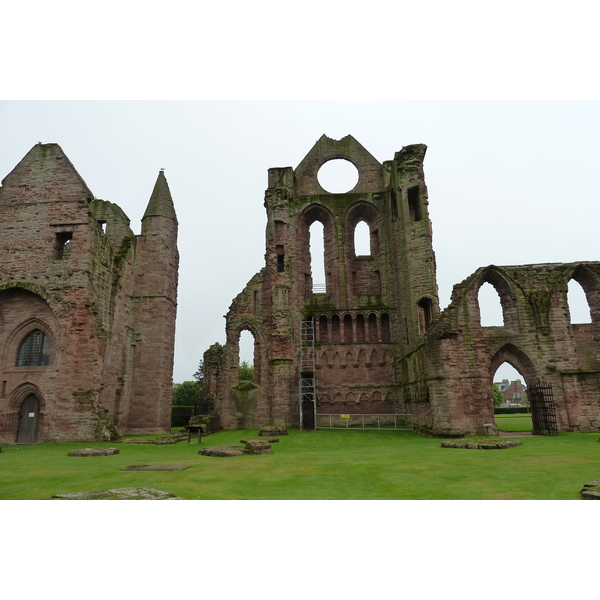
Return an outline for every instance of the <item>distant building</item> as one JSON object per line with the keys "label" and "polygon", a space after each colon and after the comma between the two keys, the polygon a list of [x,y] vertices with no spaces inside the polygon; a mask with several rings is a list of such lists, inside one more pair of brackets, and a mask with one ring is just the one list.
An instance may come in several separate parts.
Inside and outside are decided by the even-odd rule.
{"label": "distant building", "polygon": [[507,379],[503,379],[502,382],[494,382],[502,394],[504,399],[501,406],[504,407],[518,407],[527,406],[526,388],[523,384],[520,379],[511,382]]}
{"label": "distant building", "polygon": [[143,218],[141,235],[134,235],[125,214],[116,204],[96,199],[58,144],[37,144],[21,161],[0,186],[0,442],[30,443],[37,441],[108,440],[120,433],[167,431],[170,426],[171,395],[178,268],[177,220],[165,175],[160,172]]}

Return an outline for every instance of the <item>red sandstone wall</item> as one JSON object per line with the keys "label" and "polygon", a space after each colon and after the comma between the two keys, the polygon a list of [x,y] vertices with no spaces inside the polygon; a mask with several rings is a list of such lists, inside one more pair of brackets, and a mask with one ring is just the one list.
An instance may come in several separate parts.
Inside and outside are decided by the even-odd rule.
{"label": "red sandstone wall", "polygon": [[[141,267],[148,283],[144,293],[146,305],[140,310],[140,302],[133,305],[136,241],[121,210],[114,205],[96,200],[57,144],[36,145],[3,182],[0,191],[0,350],[1,354],[0,441],[14,442],[18,425],[18,408],[27,389],[38,396],[41,403],[39,441],[105,438],[113,423],[124,433],[132,429],[165,430],[170,423],[171,381],[175,307],[174,298],[164,311],[155,294],[176,294],[176,231],[170,231],[171,254],[168,268],[156,274],[151,256]],[[16,356],[20,342],[30,329],[40,328],[51,340],[50,364],[43,367],[16,367]],[[142,418],[130,406],[133,377],[134,347],[144,336],[145,348],[136,358],[144,367],[137,371],[153,370],[152,393],[140,392],[153,401]],[[58,241],[68,233],[72,238],[61,253]],[[149,315],[158,308],[154,324]],[[135,321],[139,316],[141,325],[139,331]],[[106,222],[106,232],[102,231],[101,222]],[[169,283],[160,277],[172,277]]]}

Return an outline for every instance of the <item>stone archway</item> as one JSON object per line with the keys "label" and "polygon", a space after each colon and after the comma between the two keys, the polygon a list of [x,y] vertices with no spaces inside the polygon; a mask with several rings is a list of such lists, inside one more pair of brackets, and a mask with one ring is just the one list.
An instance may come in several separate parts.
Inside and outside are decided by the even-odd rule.
{"label": "stone archway", "polygon": [[[494,381],[494,376],[499,368],[505,363],[509,365],[523,378],[523,382],[527,391],[533,388],[539,380],[539,376],[535,367],[527,355],[512,344],[506,344],[495,353],[490,365],[490,390]],[[502,431],[501,426],[494,415],[494,424],[499,431]],[[531,403],[530,408],[533,414],[535,409]],[[510,381],[508,386],[511,386],[516,382]]]}

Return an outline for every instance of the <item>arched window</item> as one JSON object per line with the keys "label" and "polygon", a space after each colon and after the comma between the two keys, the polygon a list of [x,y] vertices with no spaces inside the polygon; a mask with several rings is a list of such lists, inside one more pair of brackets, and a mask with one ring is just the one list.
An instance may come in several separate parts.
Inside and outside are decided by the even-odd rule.
{"label": "arched window", "polygon": [[20,367],[31,366],[47,366],[49,363],[50,349],[50,344],[48,339],[44,333],[37,328],[28,334],[22,342],[19,348],[16,366]]}
{"label": "arched window", "polygon": [[480,313],[480,323],[482,327],[493,326],[504,326],[504,316],[499,294],[495,287],[488,282],[484,282],[479,289],[478,298]]}
{"label": "arched window", "polygon": [[353,328],[352,319],[351,315],[347,314],[343,318],[344,330],[344,343],[353,343]]}
{"label": "arched window", "polygon": [[372,312],[368,317],[368,336],[369,342],[376,343],[378,342],[377,316]]}
{"label": "arched window", "polygon": [[356,256],[369,256],[372,254],[371,247],[370,230],[368,225],[363,219],[357,223],[354,232],[354,247]]}
{"label": "arched window", "polygon": [[256,368],[257,364],[256,358],[257,352],[255,335],[249,330],[242,330],[239,337],[238,346],[239,365],[238,370],[239,379],[242,380],[252,381],[258,384],[259,380],[258,373]]}
{"label": "arched window", "polygon": [[336,344],[341,342],[340,323],[340,318],[338,314],[333,314],[331,321],[331,331],[332,343]]}
{"label": "arched window", "polygon": [[325,251],[324,234],[324,226],[320,221],[314,221],[309,229],[309,241],[310,267],[313,284],[312,293],[326,293],[326,280],[324,258]]}
{"label": "arched window", "polygon": [[329,343],[328,319],[325,315],[321,315],[319,319],[319,343],[325,344]]}
{"label": "arched window", "polygon": [[356,343],[364,343],[366,339],[365,332],[365,317],[361,314],[356,314]]}
{"label": "arched window", "polygon": [[568,283],[568,288],[567,297],[571,322],[573,324],[578,324],[591,323],[590,309],[585,292],[581,285],[578,281],[571,279]]}

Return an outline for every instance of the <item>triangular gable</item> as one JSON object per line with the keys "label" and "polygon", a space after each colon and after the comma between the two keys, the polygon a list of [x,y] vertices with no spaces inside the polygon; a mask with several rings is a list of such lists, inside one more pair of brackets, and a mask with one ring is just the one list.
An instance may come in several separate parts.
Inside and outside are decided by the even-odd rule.
{"label": "triangular gable", "polygon": [[83,198],[91,200],[95,197],[58,144],[38,144],[32,148],[18,164],[1,182],[0,195],[0,201],[4,203],[13,202],[24,202],[64,201],[68,202],[77,201]]}
{"label": "triangular gable", "polygon": [[350,161],[357,169],[359,173],[359,181],[351,191],[353,193],[367,193],[382,190],[384,186],[382,166],[363,146],[350,135],[339,140],[335,140],[323,135],[316,143],[294,171],[295,183],[294,194],[299,195],[311,195],[328,193],[318,184],[317,174],[322,165],[331,159],[344,159]]}

